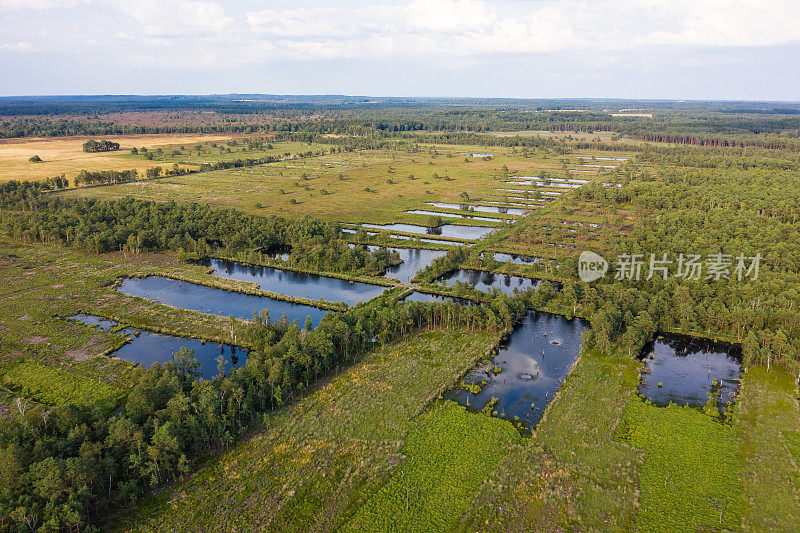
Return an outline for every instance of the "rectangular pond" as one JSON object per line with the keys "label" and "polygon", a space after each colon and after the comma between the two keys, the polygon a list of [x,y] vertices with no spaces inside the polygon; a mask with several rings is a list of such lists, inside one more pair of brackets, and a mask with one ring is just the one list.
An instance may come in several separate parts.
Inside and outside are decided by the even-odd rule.
{"label": "rectangular pond", "polygon": [[200,260],[199,264],[213,269],[213,275],[225,278],[256,283],[261,290],[296,297],[300,297],[315,300],[324,299],[330,302],[343,302],[349,305],[354,305],[371,299],[379,295],[384,291],[386,287],[364,283],[347,281],[342,279],[298,272],[211,258]]}
{"label": "rectangular pond", "polygon": [[[248,355],[246,350],[236,346],[156,333],[141,329],[129,327],[114,332],[128,337],[129,342],[111,354],[111,355],[130,362],[141,364],[148,369],[154,362],[165,363],[173,360],[173,356],[182,348],[193,350],[196,358],[201,367],[201,378],[210,379],[218,374],[217,359],[222,356],[227,371],[245,364]],[[119,324],[112,320],[87,314],[77,314],[67,318],[107,332]]]}
{"label": "rectangular pond", "polygon": [[[458,386],[445,393],[445,397],[473,410],[481,412],[494,397],[498,400],[490,407],[492,415],[519,422],[531,430],[541,418],[548,404],[552,401],[579,355],[583,332],[589,327],[587,323],[579,319],[568,320],[561,316],[544,313],[530,312],[503,343],[493,360],[480,364],[468,373]],[[463,386],[473,387],[471,391]]]}
{"label": "rectangular pond", "polygon": [[520,255],[517,255],[499,252],[493,253],[493,258],[496,260],[504,263],[509,262],[516,264],[529,265],[538,263],[542,261],[542,259],[537,257],[532,257]]}
{"label": "rectangular pond", "polygon": [[738,345],[679,335],[664,334],[643,348],[643,358],[645,365],[640,385],[639,392],[657,406],[666,406],[671,402],[681,406],[704,407],[709,399],[709,394],[716,395],[719,413],[724,412],[727,403],[734,400],[739,384],[741,372],[741,349]]}
{"label": "rectangular pond", "polygon": [[403,299],[403,302],[433,302],[437,303],[446,302],[454,302],[463,305],[474,305],[474,302],[466,299],[450,296],[446,296],[420,292],[418,291],[414,291]]}
{"label": "rectangular pond", "polygon": [[438,202],[428,202],[428,205],[435,207],[447,209],[458,209],[465,210],[465,207],[476,212],[481,212],[498,213],[516,215],[523,215],[530,210],[510,207],[477,205],[469,204],[461,204]]}
{"label": "rectangular pond", "polygon": [[446,224],[433,228],[416,225],[399,223],[385,225],[373,224],[362,224],[362,226],[370,228],[399,231],[432,235],[473,240],[481,238],[498,229],[494,227],[474,226],[465,226],[450,224]]}
{"label": "rectangular pond", "polygon": [[465,212],[464,214],[458,214],[425,210],[410,210],[404,212],[411,214],[416,214],[438,216],[449,218],[461,218],[492,222],[502,222],[502,219],[498,218],[485,217],[472,215]]}
{"label": "rectangular pond", "polygon": [[117,287],[118,291],[128,295],[139,297],[174,307],[222,316],[232,316],[243,319],[251,319],[254,312],[260,313],[262,309],[268,309],[272,321],[277,320],[284,314],[290,323],[296,319],[301,326],[305,323],[306,317],[310,316],[315,326],[328,311],[316,307],[260,296],[218,289],[158,276],[151,276],[144,278],[127,278]]}
{"label": "rectangular pond", "polygon": [[466,283],[478,290],[486,292],[495,287],[505,294],[513,295],[514,289],[523,290],[536,287],[542,282],[535,280],[519,276],[512,276],[469,269],[461,269],[446,275],[438,280],[448,286],[452,286],[457,282],[461,282]]}
{"label": "rectangular pond", "polygon": [[538,181],[532,181],[508,181],[504,183],[514,186],[523,186],[530,185],[528,186],[551,187],[569,188],[571,189],[578,188],[583,184],[575,183],[558,182]]}
{"label": "rectangular pond", "polygon": [[[385,276],[397,279],[404,283],[409,283],[410,281],[418,271],[428,266],[434,260],[446,254],[446,251],[440,250],[433,250],[413,248],[402,248],[388,247],[388,250],[397,252],[403,262],[388,269]],[[370,251],[375,251],[379,247],[374,245],[367,245],[366,248]]]}

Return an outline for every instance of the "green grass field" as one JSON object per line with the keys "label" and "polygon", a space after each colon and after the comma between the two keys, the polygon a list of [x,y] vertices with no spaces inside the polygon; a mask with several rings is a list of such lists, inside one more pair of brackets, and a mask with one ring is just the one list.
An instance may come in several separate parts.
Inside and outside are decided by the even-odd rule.
{"label": "green grass field", "polygon": [[[564,164],[572,159],[545,153],[527,157],[510,149],[493,147],[490,159],[467,157],[471,153],[484,153],[486,148],[471,146],[447,146],[425,145],[412,149],[400,146],[396,149],[360,151],[344,154],[336,153],[232,170],[217,171],[114,186],[72,190],[62,194],[104,198],[134,197],[161,201],[198,202],[218,206],[234,207],[251,214],[280,214],[293,217],[309,214],[343,222],[361,222],[384,223],[403,222],[430,225],[430,216],[403,212],[414,209],[436,210],[426,202],[465,202],[506,201],[510,193],[493,190],[497,188],[513,188],[504,182],[516,175],[537,175],[543,171],[555,176],[568,176]],[[445,218],[447,222],[490,226],[491,222]],[[299,148],[288,142],[285,148],[276,143],[273,151],[282,152]],[[488,218],[509,219],[507,215],[488,213],[474,213]],[[593,174],[585,174],[585,179],[599,179]],[[538,187],[543,190],[561,190]]]}
{"label": "green grass field", "polygon": [[19,362],[2,374],[2,384],[9,389],[15,395],[29,398],[38,403],[50,406],[56,406],[70,404],[85,406],[97,405],[103,408],[110,410],[117,406],[124,396],[124,391],[114,386],[73,373],[31,362]]}

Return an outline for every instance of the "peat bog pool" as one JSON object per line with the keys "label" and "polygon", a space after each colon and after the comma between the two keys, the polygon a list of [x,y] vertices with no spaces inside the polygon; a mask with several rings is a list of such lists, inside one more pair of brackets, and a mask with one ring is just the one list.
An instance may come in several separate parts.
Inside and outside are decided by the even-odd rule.
{"label": "peat bog pool", "polygon": [[643,349],[645,368],[642,375],[639,391],[656,406],[666,406],[671,402],[681,406],[704,407],[709,399],[709,393],[718,394],[718,409],[720,413],[724,412],[728,402],[734,401],[741,375],[741,348],[733,344],[671,334],[664,334],[647,345]]}
{"label": "peat bog pool", "polygon": [[466,283],[478,290],[486,292],[493,288],[499,289],[505,294],[512,295],[515,288],[522,290],[530,288],[536,288],[541,282],[536,280],[519,276],[514,276],[469,269],[460,269],[444,276],[438,282],[451,286],[458,282]]}
{"label": "peat bog pool", "polygon": [[521,264],[525,265],[534,264],[541,262],[543,260],[540,258],[521,255],[517,255],[500,252],[494,252],[493,257],[495,260],[503,263],[510,262],[514,264]]}
{"label": "peat bog pool", "polygon": [[[193,351],[196,358],[201,367],[201,378],[210,379],[218,373],[217,360],[222,354],[227,372],[232,368],[244,365],[247,359],[247,351],[243,348],[230,345],[211,342],[203,342],[199,340],[156,333],[142,329],[129,327],[114,332],[127,336],[130,341],[114,352],[111,355],[130,362],[142,364],[145,368],[149,368],[154,362],[165,363],[172,360],[174,355],[183,347]],[[78,314],[66,318],[108,332],[118,324],[116,321],[87,314]]]}
{"label": "peat bog pool", "polygon": [[428,202],[428,205],[439,208],[452,209],[461,209],[468,208],[472,211],[479,212],[496,213],[500,213],[514,215],[523,215],[529,211],[528,209],[515,208],[511,207],[477,205],[467,204],[462,204],[439,202]]}
{"label": "peat bog pool", "polygon": [[446,224],[433,228],[411,224],[399,223],[381,225],[377,224],[362,224],[363,227],[378,229],[390,230],[441,236],[446,237],[468,239],[472,240],[481,238],[498,229],[497,227],[474,226],[466,226],[451,224]]}
{"label": "peat bog pool", "polygon": [[409,210],[404,213],[438,216],[446,218],[460,218],[484,221],[493,222],[501,222],[504,220],[500,218],[485,217],[473,215],[468,213],[460,214],[423,210]]}
{"label": "peat bog pool", "polygon": [[436,302],[434,303],[451,302],[458,303],[462,305],[474,305],[474,302],[466,299],[453,296],[449,296],[426,293],[414,291],[413,292],[404,298],[403,297],[403,302]]}
{"label": "peat bog pool", "polygon": [[386,288],[381,286],[358,282],[351,283],[342,279],[254,265],[245,264],[233,261],[211,258],[200,260],[199,264],[213,269],[213,275],[225,278],[256,283],[261,290],[296,297],[300,297],[315,300],[324,299],[329,302],[343,302],[351,306],[371,299],[381,294]]}
{"label": "peat bog pool", "polygon": [[305,323],[306,317],[310,317],[315,326],[328,311],[316,307],[260,296],[218,289],[158,276],[151,276],[144,278],[127,278],[117,287],[118,291],[131,296],[139,297],[174,307],[210,314],[247,319],[251,319],[254,312],[259,313],[264,309],[269,310],[271,320],[276,320],[285,314],[289,322],[296,320],[301,326]]}
{"label": "peat bog pool", "polygon": [[[458,386],[446,392],[444,397],[476,411],[481,411],[496,397],[496,402],[491,407],[491,412],[502,418],[521,422],[529,429],[533,429],[560,388],[580,352],[583,332],[590,326],[579,318],[569,320],[562,316],[539,312],[531,311],[504,342],[492,361],[477,366],[467,374]],[[462,386],[477,386],[472,393]]]}
{"label": "peat bog pool", "polygon": [[[385,247],[390,251],[396,251],[400,256],[402,263],[398,265],[390,267],[385,274],[385,276],[397,279],[404,283],[409,283],[416,273],[427,266],[434,260],[446,254],[444,250],[434,250],[414,248],[403,248]],[[365,245],[370,252],[377,250],[380,246],[372,245]]]}

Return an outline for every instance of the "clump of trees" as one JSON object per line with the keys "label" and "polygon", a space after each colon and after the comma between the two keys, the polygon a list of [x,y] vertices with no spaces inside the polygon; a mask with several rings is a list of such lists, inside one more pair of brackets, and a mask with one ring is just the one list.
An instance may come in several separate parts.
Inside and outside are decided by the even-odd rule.
{"label": "clump of trees", "polygon": [[105,140],[96,141],[94,140],[87,140],[83,145],[83,152],[97,152],[114,151],[119,149],[120,145],[116,142]]}
{"label": "clump of trees", "polygon": [[42,162],[42,160],[38,155],[34,155],[29,158],[29,162],[33,163],[37,163]]}

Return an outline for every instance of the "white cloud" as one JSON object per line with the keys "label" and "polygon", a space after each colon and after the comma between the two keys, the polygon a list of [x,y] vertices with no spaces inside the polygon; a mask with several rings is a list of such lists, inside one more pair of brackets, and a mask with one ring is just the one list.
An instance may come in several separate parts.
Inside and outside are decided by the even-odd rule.
{"label": "white cloud", "polygon": [[0,0],[0,11],[29,11],[48,10],[70,8],[77,6],[82,1],[76,0]]}
{"label": "white cloud", "polygon": [[[15,22],[0,20],[0,34],[9,42],[27,42],[35,50],[85,55],[87,34],[104,43],[103,53],[130,58],[135,64],[184,64],[209,67],[283,60],[333,60],[341,58],[420,60],[441,65],[464,65],[504,56],[531,56],[556,53],[617,58],[637,49],[676,49],[677,56],[704,48],[766,47],[800,43],[800,0],[550,0],[524,1],[500,0],[409,0],[352,7],[331,7],[322,1],[303,8],[277,8],[246,12],[240,3],[197,0],[142,0],[113,5],[97,0],[0,0],[0,10],[13,11]],[[67,16],[65,11],[51,11],[50,7],[74,6],[83,1],[93,1],[83,16]],[[41,10],[34,14],[24,10]]]}
{"label": "white cloud", "polygon": [[23,41],[19,41],[18,43],[12,44],[5,43],[0,45],[0,50],[19,52],[30,52],[34,51],[34,47],[31,42]]}
{"label": "white cloud", "polygon": [[[415,0],[403,4],[381,7],[333,8],[325,7],[258,11],[246,15],[252,39],[269,40],[285,50],[304,58],[368,56],[422,54],[444,54],[455,57],[496,54],[529,54],[575,50],[627,50],[644,46],[667,47],[728,47],[781,45],[800,41],[800,2],[784,0],[769,2],[737,2],[733,0],[673,0],[666,2],[651,0],[546,0],[534,3],[489,2],[484,0]],[[382,46],[372,46],[379,38]]]}
{"label": "white cloud", "polygon": [[217,2],[181,0],[140,0],[135,2],[124,3],[119,7],[124,13],[145,26],[146,31],[151,34],[170,34],[183,33],[189,31],[218,31],[227,29],[234,21]]}

